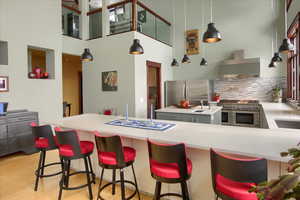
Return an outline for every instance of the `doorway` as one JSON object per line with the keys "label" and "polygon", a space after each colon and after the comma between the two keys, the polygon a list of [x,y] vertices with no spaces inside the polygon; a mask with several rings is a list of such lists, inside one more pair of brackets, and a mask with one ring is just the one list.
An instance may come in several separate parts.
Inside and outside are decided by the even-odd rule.
{"label": "doorway", "polygon": [[[153,105],[153,108],[154,110],[162,108],[161,107],[161,64],[159,63],[149,61],[148,60],[146,64],[147,66],[147,117],[150,118],[151,114],[151,105]],[[153,117],[155,118],[155,113],[153,113]]]}
{"label": "doorway", "polygon": [[63,83],[63,100],[62,104],[64,109],[64,116],[69,116],[82,114],[83,112],[83,105],[82,84],[82,63],[80,57],[80,56],[73,55],[67,54],[63,54],[62,57],[62,65],[63,71],[62,69]]}

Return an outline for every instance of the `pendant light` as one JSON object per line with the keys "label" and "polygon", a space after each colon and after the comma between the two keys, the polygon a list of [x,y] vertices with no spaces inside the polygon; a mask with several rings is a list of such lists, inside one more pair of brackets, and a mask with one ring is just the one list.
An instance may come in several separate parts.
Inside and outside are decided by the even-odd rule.
{"label": "pendant light", "polygon": [[[275,52],[271,60],[271,62],[274,62],[276,64],[283,61],[283,60],[278,52]],[[278,33],[277,26],[274,25],[273,28],[274,28],[275,36],[275,49],[278,49],[277,45],[278,43]],[[273,10],[274,11],[273,14],[274,20],[276,17],[276,10],[278,13],[278,6],[277,6],[278,4],[273,1],[275,0],[272,0],[272,4]],[[272,48],[273,50],[273,46],[272,44]]]}
{"label": "pendant light", "polygon": [[[205,56],[205,44],[201,45],[203,46],[203,55],[202,59],[200,63],[200,66],[204,66],[208,65],[208,63],[206,59],[204,58]],[[204,2],[204,0],[202,0],[202,23],[201,27],[203,31],[204,29],[204,20],[205,12],[204,5],[205,7]]]}
{"label": "pendant light", "polygon": [[276,63],[272,61],[271,62],[268,67],[271,68],[275,68],[276,67]]}
{"label": "pendant light", "polygon": [[[186,14],[187,16],[186,7],[186,0],[184,0],[184,10],[185,16],[184,14],[185,18],[185,30],[184,28],[185,32],[185,36],[183,37],[186,37],[187,23],[187,18]],[[186,64],[191,63],[191,62],[190,58],[186,55],[188,54],[184,54],[184,56],[181,62],[184,64]],[[186,51],[186,47],[184,47],[185,50],[183,51]]]}
{"label": "pendant light", "polygon": [[213,7],[212,0],[210,0],[211,14],[211,21],[208,25],[207,31],[204,33],[203,38],[203,42],[208,43],[214,43],[218,42],[222,40],[220,32],[216,29],[215,24],[214,22],[213,24]]}
{"label": "pendant light", "polygon": [[208,65],[208,63],[206,59],[204,58],[203,57],[200,63],[200,66],[204,66]]}
{"label": "pendant light", "polygon": [[133,55],[139,55],[144,54],[144,50],[142,46],[140,45],[140,41],[138,39],[134,39],[133,42],[132,47],[131,45],[129,53]]}
{"label": "pendant light", "polygon": [[285,1],[285,7],[284,11],[285,15],[285,38],[284,38],[282,43],[279,49],[279,52],[282,53],[287,54],[289,52],[294,50],[294,45],[293,45],[288,37],[287,32],[288,31],[287,28],[287,1]]}
{"label": "pendant light", "polygon": [[175,37],[175,16],[176,18],[175,13],[175,1],[171,2],[173,3],[173,14],[172,12],[173,16],[173,53],[172,51],[173,55],[173,59],[171,65],[173,67],[178,67],[179,65],[179,64],[175,57],[176,57],[176,53],[175,42],[176,44]]}
{"label": "pendant light", "polygon": [[81,60],[84,62],[89,62],[93,61],[93,56],[88,48],[85,48],[83,54],[81,56]]}

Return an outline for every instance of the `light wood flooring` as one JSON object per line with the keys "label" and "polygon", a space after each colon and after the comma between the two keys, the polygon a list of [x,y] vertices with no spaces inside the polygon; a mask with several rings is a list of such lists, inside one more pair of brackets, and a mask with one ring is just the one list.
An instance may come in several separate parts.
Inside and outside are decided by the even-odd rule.
{"label": "light wood flooring", "polygon": [[[60,175],[48,178],[44,178],[40,180],[39,187],[37,192],[34,191],[34,187],[35,177],[34,172],[38,163],[39,154],[27,155],[19,153],[21,154],[16,154],[0,158],[0,200],[56,200],[58,197],[58,192],[59,190],[58,183],[60,179]],[[73,191],[63,191],[63,196],[62,200],[88,200],[88,191],[86,187],[82,189]],[[102,195],[105,199],[110,200],[120,200],[120,193],[119,186],[117,186],[116,195],[112,196],[111,193],[111,187],[103,191]],[[70,186],[77,186],[83,183],[87,180],[85,175],[75,175],[70,180]],[[49,162],[58,161],[58,156],[56,151],[47,152],[46,161]],[[47,173],[55,172],[61,168],[58,166],[51,166],[45,171],[45,175]],[[96,197],[98,190],[99,179],[97,177],[96,185],[93,184],[93,190],[94,200]],[[153,197],[142,195],[141,193],[141,200],[151,200]],[[126,196],[130,195],[132,191],[126,191],[127,195]],[[99,167],[94,166],[95,169],[99,170]],[[136,196],[133,200],[139,200]]]}

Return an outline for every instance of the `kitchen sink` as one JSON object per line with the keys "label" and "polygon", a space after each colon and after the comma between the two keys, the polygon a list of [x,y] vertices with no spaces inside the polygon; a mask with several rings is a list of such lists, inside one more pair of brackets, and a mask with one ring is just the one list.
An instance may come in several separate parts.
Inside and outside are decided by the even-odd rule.
{"label": "kitchen sink", "polygon": [[192,111],[198,113],[204,112],[204,110],[194,110],[196,111]]}
{"label": "kitchen sink", "polygon": [[278,128],[283,128],[296,129],[300,129],[300,121],[295,121],[279,120],[275,120],[276,124],[277,124]]}

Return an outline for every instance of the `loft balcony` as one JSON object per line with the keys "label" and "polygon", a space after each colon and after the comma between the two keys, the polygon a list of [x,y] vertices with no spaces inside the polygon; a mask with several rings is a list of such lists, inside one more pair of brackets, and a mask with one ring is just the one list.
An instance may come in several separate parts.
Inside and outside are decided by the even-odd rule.
{"label": "loft balcony", "polygon": [[[101,1],[96,5],[89,4],[86,12],[81,11],[80,8],[84,7],[83,5],[79,6],[75,2],[71,5],[70,1],[65,2],[63,0],[62,9],[62,29],[63,35],[73,37],[73,38],[90,40],[100,38],[104,35],[112,35],[124,33],[124,32],[137,31],[143,34],[171,46],[171,23],[153,10],[148,7],[140,1],[136,0],[127,0],[121,1],[107,5],[102,5]],[[82,37],[84,30],[86,33],[86,37]],[[86,22],[86,27],[82,24]]]}

